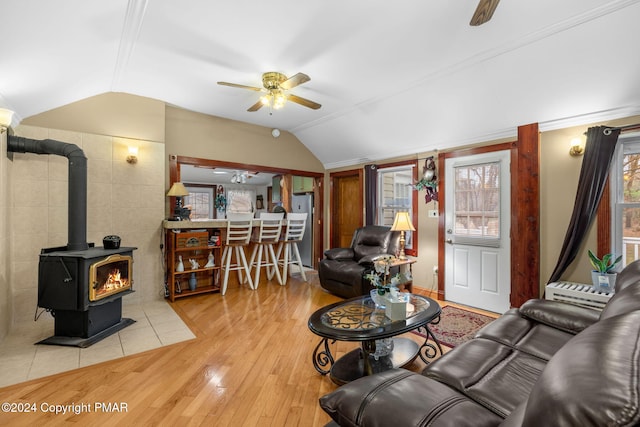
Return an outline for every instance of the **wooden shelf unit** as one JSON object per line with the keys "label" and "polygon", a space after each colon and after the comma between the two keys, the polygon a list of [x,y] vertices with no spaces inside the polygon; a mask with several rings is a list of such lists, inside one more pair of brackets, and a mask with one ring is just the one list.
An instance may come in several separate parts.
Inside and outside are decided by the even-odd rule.
{"label": "wooden shelf unit", "polygon": [[[186,230],[179,232],[172,230],[166,230],[166,251],[168,299],[172,302],[183,297],[220,291],[220,278],[221,244],[212,245],[208,244],[210,237],[215,234],[219,235],[220,231],[216,229],[208,229],[207,231],[193,232]],[[214,266],[205,268],[210,252],[214,258]],[[196,286],[194,290],[190,290],[190,279],[193,274],[196,278]],[[201,267],[192,270],[189,259],[195,259]],[[176,271],[181,256],[185,271]],[[218,242],[223,239],[220,235]]]}

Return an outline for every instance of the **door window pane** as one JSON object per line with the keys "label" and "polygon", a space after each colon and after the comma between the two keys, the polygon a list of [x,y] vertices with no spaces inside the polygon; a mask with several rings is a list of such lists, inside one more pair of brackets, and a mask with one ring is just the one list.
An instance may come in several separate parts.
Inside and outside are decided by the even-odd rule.
{"label": "door window pane", "polygon": [[454,216],[455,220],[454,233],[459,236],[491,238],[500,238],[500,195],[499,191],[500,175],[500,163],[492,162],[483,164],[478,164],[471,166],[459,166],[455,168],[454,197]]}

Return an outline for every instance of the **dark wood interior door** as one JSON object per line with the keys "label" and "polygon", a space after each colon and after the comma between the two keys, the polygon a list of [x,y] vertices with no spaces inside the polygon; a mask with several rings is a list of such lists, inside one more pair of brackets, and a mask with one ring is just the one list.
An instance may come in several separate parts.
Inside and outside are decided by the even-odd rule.
{"label": "dark wood interior door", "polygon": [[363,218],[362,171],[356,170],[332,174],[331,178],[332,182],[331,225],[331,247],[349,247],[355,230],[363,225]]}

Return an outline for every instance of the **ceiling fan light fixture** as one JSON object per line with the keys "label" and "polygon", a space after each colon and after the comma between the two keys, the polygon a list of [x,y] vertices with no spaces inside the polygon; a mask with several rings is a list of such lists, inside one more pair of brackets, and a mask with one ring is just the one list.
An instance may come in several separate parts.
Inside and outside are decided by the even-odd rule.
{"label": "ceiling fan light fixture", "polygon": [[281,109],[289,101],[316,110],[320,108],[320,104],[293,94],[288,91],[310,80],[309,76],[303,73],[297,73],[288,79],[284,74],[277,72],[267,72],[262,75],[263,88],[261,88],[239,84],[219,81],[218,85],[228,86],[262,92],[263,94],[256,103],[246,110],[250,112],[255,112],[264,106],[268,106],[270,110],[268,114],[272,114],[272,109]]}
{"label": "ceiling fan light fixture", "polygon": [[285,94],[281,91],[279,91],[274,94],[273,95],[273,107],[274,109],[278,109],[282,108],[285,104],[287,99]]}

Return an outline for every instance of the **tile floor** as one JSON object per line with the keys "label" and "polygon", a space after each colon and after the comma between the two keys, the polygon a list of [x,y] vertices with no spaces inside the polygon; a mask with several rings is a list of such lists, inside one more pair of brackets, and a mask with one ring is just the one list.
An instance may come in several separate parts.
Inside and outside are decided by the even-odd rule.
{"label": "tile floor", "polygon": [[123,317],[134,319],[137,322],[116,333],[86,348],[69,347],[50,345],[35,345],[33,344],[54,334],[54,321],[49,313],[43,313],[37,321],[15,327],[0,344],[0,387],[6,386],[114,359],[195,338],[195,336],[166,301],[155,301],[139,305],[123,303]]}

